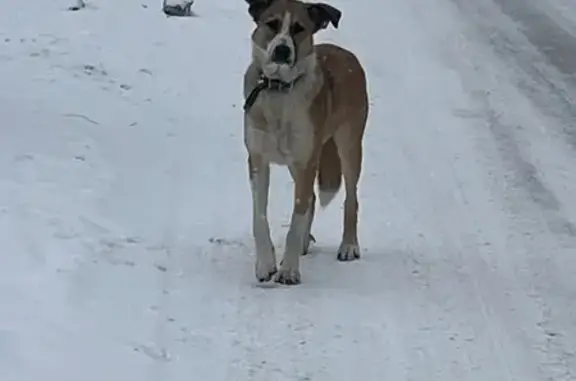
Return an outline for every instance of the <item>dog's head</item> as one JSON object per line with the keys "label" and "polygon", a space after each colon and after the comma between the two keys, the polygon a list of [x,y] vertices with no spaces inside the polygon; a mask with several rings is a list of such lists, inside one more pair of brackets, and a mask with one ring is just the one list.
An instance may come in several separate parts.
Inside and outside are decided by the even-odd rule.
{"label": "dog's head", "polygon": [[252,34],[253,58],[267,77],[287,82],[291,82],[306,71],[313,59],[314,45],[313,37],[316,32],[327,27],[330,23],[337,29],[341,16],[341,12],[332,6],[322,3],[305,3],[298,0],[246,0],[249,6],[248,12],[256,24],[256,27]]}

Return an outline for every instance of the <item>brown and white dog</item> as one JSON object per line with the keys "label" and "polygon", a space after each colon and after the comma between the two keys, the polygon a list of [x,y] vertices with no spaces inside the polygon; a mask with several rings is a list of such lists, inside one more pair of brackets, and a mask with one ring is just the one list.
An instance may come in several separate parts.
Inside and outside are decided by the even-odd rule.
{"label": "brown and white dog", "polygon": [[[337,28],[342,14],[338,9],[324,3],[305,3],[298,0],[247,0],[250,14],[256,24],[252,37],[252,61],[245,74],[244,81],[245,110],[244,125],[245,144],[249,155],[248,161],[253,203],[253,231],[256,253],[255,273],[258,280],[262,282],[273,279],[280,284],[299,284],[301,280],[299,265],[301,255],[305,254],[313,238],[310,232],[315,210],[314,181],[318,178],[318,194],[321,207],[327,206],[337,193],[344,177],[346,195],[343,222],[343,234],[337,257],[340,261],[351,261],[361,257],[357,235],[357,219],[358,209],[357,186],[361,172],[362,158],[362,142],[368,115],[368,98],[365,72],[355,55],[344,48],[331,44],[314,44],[315,33],[331,24]],[[269,184],[271,163],[287,166],[294,181],[294,205],[283,258],[278,269],[267,216]]]}

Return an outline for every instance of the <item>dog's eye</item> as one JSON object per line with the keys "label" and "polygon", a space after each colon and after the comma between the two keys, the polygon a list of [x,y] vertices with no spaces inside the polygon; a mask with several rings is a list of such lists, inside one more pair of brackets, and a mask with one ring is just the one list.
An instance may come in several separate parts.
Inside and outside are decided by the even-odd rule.
{"label": "dog's eye", "polygon": [[280,26],[281,26],[280,20],[276,19],[274,19],[267,22],[266,25],[269,29],[276,33],[280,30]]}
{"label": "dog's eye", "polygon": [[304,27],[300,24],[299,23],[295,23],[291,25],[290,29],[290,33],[293,35],[295,35],[300,33],[304,31]]}

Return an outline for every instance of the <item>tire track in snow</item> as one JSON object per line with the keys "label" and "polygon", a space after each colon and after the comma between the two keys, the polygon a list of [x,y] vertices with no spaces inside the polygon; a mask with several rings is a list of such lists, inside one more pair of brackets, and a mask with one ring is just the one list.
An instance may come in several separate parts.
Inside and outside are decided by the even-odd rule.
{"label": "tire track in snow", "polygon": [[564,74],[570,76],[576,74],[576,38],[555,22],[552,18],[535,7],[532,1],[528,0],[522,2],[518,2],[513,0],[494,0],[501,8],[504,13],[523,26],[522,31],[533,45],[543,54],[547,57],[550,62]]}
{"label": "tire track in snow", "polygon": [[[491,204],[483,177],[485,168],[478,164],[470,140],[471,134],[461,120],[447,116],[446,105],[462,104],[460,90],[445,69],[432,60],[424,64],[410,60],[418,50],[434,49],[434,37],[413,40],[402,33],[404,28],[421,31],[422,26],[415,14],[421,12],[423,16],[437,15],[439,4],[430,4],[428,15],[424,5],[406,1],[407,14],[402,14],[403,8],[395,4],[395,16],[402,20],[394,39],[403,34],[402,45],[395,41],[375,40],[373,46],[389,44],[396,52],[373,63],[390,71],[396,67],[393,57],[400,57],[398,79],[391,75],[386,85],[380,89],[383,118],[372,117],[372,121],[390,119],[395,123],[386,127],[386,133],[376,134],[371,129],[366,151],[370,152],[372,146],[378,147],[373,159],[380,160],[372,165],[387,173],[371,184],[365,180],[362,188],[376,194],[389,186],[401,195],[397,201],[403,208],[414,211],[411,221],[400,221],[391,204],[379,206],[376,198],[372,198],[371,209],[385,210],[392,215],[393,224],[400,225],[395,232],[406,241],[415,260],[413,271],[422,287],[415,287],[401,271],[402,267],[386,254],[385,263],[403,276],[394,277],[398,285],[378,285],[374,281],[374,288],[389,288],[398,295],[397,303],[390,303],[391,313],[399,321],[398,342],[394,343],[395,361],[405,361],[406,380],[419,380],[427,378],[480,380],[491,379],[529,380],[536,370],[535,357],[524,339],[523,329],[530,329],[537,322],[533,315],[522,316],[527,302],[521,291],[514,295],[524,303],[518,303],[520,311],[516,315],[506,311],[511,297],[501,295],[502,290],[518,288],[508,272],[489,266],[497,252],[506,252],[505,245],[490,248],[479,236],[482,226],[495,226],[501,218],[497,203]],[[381,245],[381,227],[385,225],[385,219],[381,217],[370,221],[374,224],[372,245]],[[485,240],[504,240],[507,231],[491,230]],[[459,185],[466,188],[459,194],[453,189]],[[458,173],[450,167],[460,162]],[[370,279],[379,278],[366,272],[364,276]],[[414,289],[418,291],[417,297],[406,291]],[[420,238],[414,237],[420,227],[422,231]],[[435,343],[431,347],[423,343]],[[480,256],[478,247],[483,248]]]}
{"label": "tire track in snow", "polygon": [[[480,16],[480,12],[489,12],[490,8],[470,6],[459,0],[452,0],[458,7],[461,13],[475,31],[480,33],[473,36],[469,33],[463,38],[469,38],[476,43],[483,41],[507,67],[508,71],[494,71],[494,67],[490,67],[490,52],[485,56],[479,54],[473,55],[471,67],[466,68],[460,64],[460,71],[464,70],[464,86],[470,93],[476,104],[477,109],[461,116],[485,121],[487,127],[490,132],[506,173],[506,180],[510,192],[524,188],[524,194],[532,204],[537,206],[537,218],[543,217],[549,230],[557,234],[564,234],[571,237],[576,237],[576,226],[573,220],[576,210],[569,209],[573,205],[564,203],[571,200],[566,198],[562,202],[555,192],[561,184],[557,183],[554,190],[544,178],[553,175],[558,179],[558,173],[567,168],[566,163],[557,161],[552,163],[563,167],[554,168],[537,166],[534,160],[543,158],[534,155],[534,147],[545,146],[540,142],[534,140],[541,138],[534,131],[540,120],[552,131],[558,125],[571,145],[572,138],[565,122],[570,121],[569,128],[576,119],[576,108],[565,97],[558,94],[558,79],[548,67],[535,64],[538,58],[520,47],[509,34],[513,32],[503,26],[491,24],[486,16]],[[503,102],[515,102],[514,93],[490,82],[484,83],[472,78],[481,76],[487,78],[509,73],[502,83],[508,81],[517,88],[522,95],[531,102],[537,102],[538,110],[544,115],[550,116],[553,110],[554,119],[538,119],[539,114],[525,106],[507,105]],[[571,153],[568,160],[576,162],[576,156]],[[519,112],[529,112],[528,116],[517,114]],[[556,143],[553,137],[548,137],[550,143]],[[542,171],[551,169],[555,172],[546,173]],[[469,56],[471,49],[464,50]],[[564,105],[569,105],[569,110],[564,109]],[[547,160],[555,155],[548,154]],[[560,179],[569,183],[570,179]],[[518,200],[511,198],[513,204]],[[500,9],[494,6],[492,11]],[[534,115],[531,121],[529,115]]]}
{"label": "tire track in snow", "polygon": [[[569,191],[563,194],[563,179],[557,174],[562,169],[569,169],[574,157],[566,153],[564,136],[539,136],[538,122],[545,120],[515,86],[519,74],[495,55],[486,37],[496,37],[484,28],[478,37],[478,26],[486,16],[492,21],[500,19],[488,13],[481,16],[448,11],[436,2],[428,5],[413,5],[421,15],[421,28],[429,27],[428,45],[438,49],[441,61],[451,61],[448,66],[456,69],[464,93],[470,93],[457,113],[462,119],[458,127],[439,127],[437,133],[423,136],[424,128],[410,136],[394,132],[395,145],[404,140],[411,149],[410,156],[394,162],[415,163],[402,171],[418,179],[401,196],[420,212],[414,219],[414,226],[422,225],[432,207],[421,200],[422,196],[413,194],[412,187],[420,190],[427,179],[426,195],[440,204],[451,185],[461,184],[464,196],[455,198],[462,208],[438,208],[433,232],[427,238],[429,248],[439,239],[446,247],[446,253],[442,260],[454,266],[452,272],[441,279],[459,290],[431,291],[430,300],[466,309],[482,334],[476,337],[478,341],[466,351],[475,370],[486,364],[494,379],[508,376],[513,380],[534,380],[570,374],[573,367],[568,354],[574,340],[566,338],[574,331],[566,309],[572,299],[565,289],[572,283],[574,262],[568,254],[576,249],[570,229],[574,212]],[[444,180],[446,184],[433,184],[425,170],[433,165],[436,177]],[[425,77],[407,63],[404,70],[424,81]],[[432,151],[434,160],[419,159],[420,151]],[[449,280],[456,272],[469,282],[457,283]],[[451,165],[458,167],[452,175],[438,168]],[[452,307],[451,324],[457,326],[457,308]],[[443,86],[439,96],[450,91],[451,83],[447,81]],[[482,6],[464,1],[467,10]],[[411,104],[425,102],[416,95],[411,98]],[[390,182],[402,177],[402,173],[390,174]],[[564,332],[550,339],[549,330]],[[402,108],[391,99],[386,106]],[[482,359],[482,355],[487,348],[493,354]],[[554,99],[548,98],[549,106],[554,110]],[[568,223],[568,229],[561,229],[563,221]],[[461,296],[467,294],[474,303]],[[559,126],[556,120],[549,127]],[[461,104],[453,99],[450,104]]]}
{"label": "tire track in snow", "polygon": [[[465,79],[464,84],[476,101],[478,110],[467,115],[483,122],[491,136],[491,145],[483,144],[488,167],[494,169],[492,187],[506,205],[506,224],[515,234],[508,239],[507,252],[515,246],[531,273],[517,273],[518,280],[529,286],[531,299],[541,312],[538,324],[539,337],[535,338],[544,359],[540,364],[542,374],[557,380],[573,380],[574,355],[570,355],[575,340],[568,338],[576,320],[565,312],[563,307],[573,299],[572,292],[565,292],[575,274],[576,264],[571,255],[576,248],[573,206],[571,199],[565,196],[561,202],[557,192],[573,181],[572,165],[574,161],[574,154],[562,155],[562,141],[548,137],[549,147],[537,140],[539,136],[532,131],[538,122],[538,111],[547,116],[547,128],[552,129],[559,126],[570,147],[574,149],[573,132],[574,108],[567,95],[571,84],[563,82],[558,74],[531,50],[526,48],[514,34],[518,32],[509,24],[500,24],[506,16],[490,13],[490,7],[454,0],[471,28],[483,36],[480,40],[468,32],[464,38],[471,38],[473,44],[483,41],[506,67],[496,72],[490,58],[492,53],[470,55],[471,48],[459,53],[473,62],[467,67],[460,62],[460,70]],[[520,94],[536,105],[536,110],[519,106],[512,92],[506,89],[506,81],[516,86]],[[560,170],[550,165],[561,165],[570,174],[565,178],[555,174]],[[507,75],[494,85],[489,78],[496,75]],[[469,80],[475,78],[485,78],[482,83]],[[527,115],[518,114],[519,110],[526,111]],[[480,17],[480,10],[486,12]],[[480,128],[477,133],[484,135]]]}
{"label": "tire track in snow", "polygon": [[482,100],[484,104],[483,110],[485,114],[489,130],[493,137],[504,166],[508,169],[510,176],[507,180],[511,189],[524,189],[526,197],[540,208],[542,218],[550,231],[554,233],[571,237],[576,237],[576,226],[565,214],[562,205],[553,191],[543,182],[535,165],[526,159],[514,135],[515,127],[502,123],[496,110],[489,105],[490,101],[487,97]]}
{"label": "tire track in snow", "polygon": [[[509,0],[494,0],[494,3],[472,4],[463,0],[452,0],[459,8],[463,16],[477,29],[501,60],[524,73],[524,77],[516,78],[517,86],[534,105],[544,114],[554,119],[567,144],[574,150],[576,150],[576,94],[576,78],[574,74],[576,66],[576,39],[564,31],[545,15],[538,12],[525,2],[519,3]],[[482,13],[489,14],[500,10],[504,13],[492,18],[481,16]],[[520,23],[521,28],[514,28],[514,21]],[[521,41],[521,31],[528,44]]]}

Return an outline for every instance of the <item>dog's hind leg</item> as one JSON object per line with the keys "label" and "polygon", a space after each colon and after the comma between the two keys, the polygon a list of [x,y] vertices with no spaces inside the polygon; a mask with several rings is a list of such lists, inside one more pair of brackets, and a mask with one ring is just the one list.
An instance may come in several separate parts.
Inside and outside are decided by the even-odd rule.
{"label": "dog's hind leg", "polygon": [[[312,189],[311,202],[310,200],[309,210],[307,213],[308,218],[307,225],[308,225],[306,234],[305,235],[304,242],[302,250],[302,255],[306,255],[308,253],[311,243],[315,241],[315,237],[311,234],[311,230],[314,218],[315,213],[315,209],[316,197],[314,192]],[[294,182],[298,181],[297,180],[297,171],[295,167],[289,166],[290,173]],[[293,191],[296,192],[296,187]],[[296,200],[296,193],[294,197]]]}
{"label": "dog's hind leg", "polygon": [[344,205],[343,228],[342,240],[337,255],[337,259],[341,261],[351,261],[360,258],[360,251],[357,234],[358,212],[359,206],[357,194],[357,186],[360,177],[362,166],[362,153],[363,149],[361,136],[351,136],[350,129],[345,128],[341,128],[334,134],[334,139],[338,149],[338,153],[340,157],[345,185],[345,193],[346,193]]}
{"label": "dog's hind leg", "polygon": [[273,244],[271,240],[269,224],[267,214],[270,176],[270,164],[259,155],[249,155],[248,162],[253,203],[253,234],[255,242],[256,254],[256,261],[255,270],[256,278],[261,282],[269,281],[277,271],[276,258]]}

